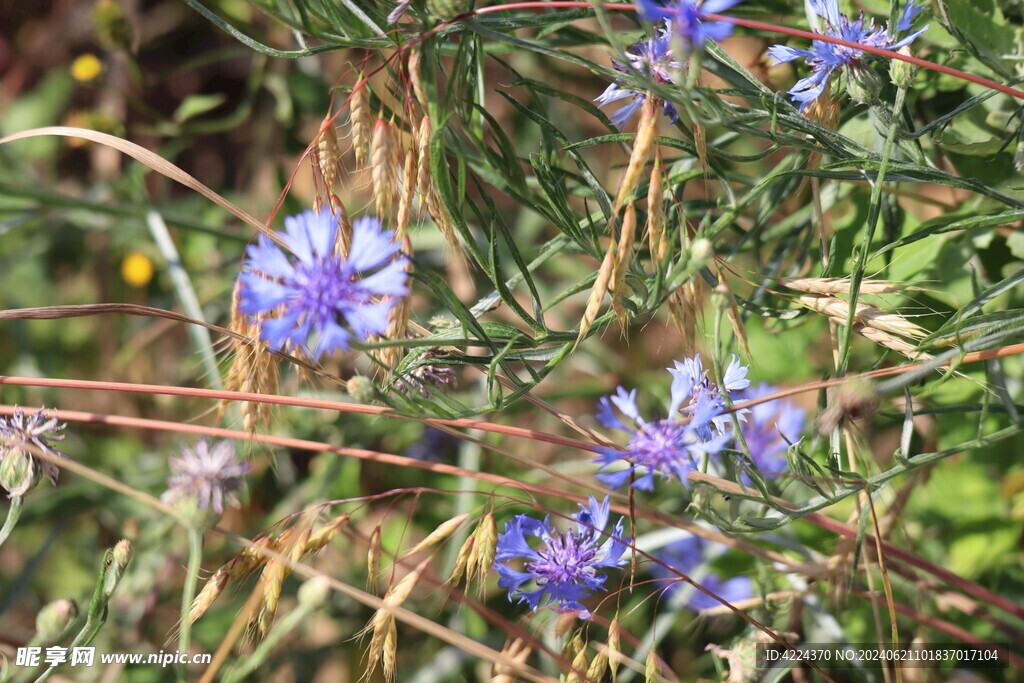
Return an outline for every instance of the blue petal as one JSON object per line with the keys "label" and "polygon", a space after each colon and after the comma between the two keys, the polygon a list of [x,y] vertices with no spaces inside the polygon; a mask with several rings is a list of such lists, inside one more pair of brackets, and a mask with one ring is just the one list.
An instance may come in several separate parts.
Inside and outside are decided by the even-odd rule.
{"label": "blue petal", "polygon": [[595,477],[610,488],[614,490],[621,488],[628,480],[634,468],[629,468],[621,471],[609,473],[597,473]]}
{"label": "blue petal", "polygon": [[364,216],[356,220],[353,225],[353,236],[348,257],[348,262],[355,272],[370,270],[379,267],[389,262],[392,256],[400,250],[401,246],[393,241],[394,233],[390,231],[382,231],[380,222],[376,217]]}

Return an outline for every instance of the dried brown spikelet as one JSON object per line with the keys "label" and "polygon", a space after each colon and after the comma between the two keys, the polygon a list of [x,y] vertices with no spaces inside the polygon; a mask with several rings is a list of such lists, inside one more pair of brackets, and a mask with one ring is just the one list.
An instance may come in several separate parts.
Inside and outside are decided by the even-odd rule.
{"label": "dried brown spikelet", "polygon": [[625,284],[625,275],[629,268],[636,229],[636,212],[634,204],[629,204],[626,208],[616,248],[616,253],[610,290],[612,297],[612,307],[624,334],[629,310],[620,302],[620,298],[626,297]]}
{"label": "dried brown spikelet", "polygon": [[663,166],[660,157],[656,156],[650,179],[647,200],[647,207],[648,211],[646,227],[648,236],[651,257],[655,271],[664,259],[668,248],[668,243],[665,234],[665,216],[662,198],[663,192]]}
{"label": "dried brown spikelet", "polygon": [[421,210],[427,206],[428,196],[432,186],[432,179],[430,161],[430,141],[433,133],[430,116],[423,116],[419,123],[416,133],[417,157],[416,190],[416,194],[419,199]]}
{"label": "dried brown spikelet", "polygon": [[432,560],[433,559],[429,557],[419,563],[415,569],[407,574],[396,584],[389,589],[383,600],[385,605],[392,607],[397,607],[404,603]]}
{"label": "dried brown spikelet", "polygon": [[483,592],[484,582],[494,563],[498,533],[495,519],[493,513],[487,513],[475,533],[477,541],[473,549],[473,557],[475,569],[470,578],[479,581],[480,591]]}
{"label": "dried brown spikelet", "polygon": [[654,97],[649,92],[643,103],[641,117],[627,169],[620,182],[612,212],[613,220],[639,183],[643,170],[646,166],[656,138],[657,128],[657,121],[654,106]]}
{"label": "dried brown spikelet", "polygon": [[882,330],[860,323],[855,323],[853,327],[853,331],[870,340],[882,346],[895,351],[911,359],[920,359],[924,360],[933,359],[932,355],[922,351],[918,351],[917,347],[896,336]]}
{"label": "dried brown spikelet", "polygon": [[426,203],[427,211],[449,246],[451,257],[458,261],[459,267],[464,270],[468,269],[469,264],[453,223],[447,211],[435,186],[431,184],[426,196]]}
{"label": "dried brown spikelet", "polygon": [[701,166],[704,170],[706,176],[710,171],[707,154],[707,140],[706,129],[695,121],[692,124],[694,146]]}
{"label": "dried brown spikelet", "polygon": [[379,116],[374,125],[370,146],[371,150],[370,166],[372,187],[375,201],[376,214],[380,220],[384,220],[391,215],[397,188],[397,160],[394,124]]}
{"label": "dried brown spikelet", "polygon": [[267,561],[267,557],[260,550],[273,548],[273,538],[266,536],[255,540],[233,559],[223,565],[208,579],[190,607],[188,618],[192,624],[202,616],[228,585],[246,578]]}
{"label": "dried brown spikelet", "polygon": [[321,124],[322,132],[317,140],[316,155],[316,160],[320,171],[331,208],[336,211],[339,203],[333,190],[342,173],[341,152],[332,118],[328,115]]}
{"label": "dried brown spikelet", "polygon": [[600,649],[591,662],[589,667],[586,672],[586,679],[590,681],[602,681],[608,668],[609,661],[607,653],[605,649]]}
{"label": "dried brown spikelet", "polygon": [[372,674],[378,665],[384,658],[385,644],[388,636],[395,627],[395,618],[389,611],[378,608],[364,632],[371,631],[371,638],[367,653],[367,661],[364,674],[359,680],[369,680]]}
{"label": "dried brown spikelet", "polygon": [[376,590],[377,586],[378,577],[380,573],[381,547],[381,538],[382,532],[381,525],[378,524],[370,536],[368,544],[369,545],[367,557],[368,585],[371,590]]}
{"label": "dried brown spikelet", "polygon": [[397,636],[396,619],[390,619],[389,626],[384,638],[382,655],[383,663],[383,673],[386,680],[391,681],[395,680],[397,645]]}
{"label": "dried brown spikelet", "polygon": [[[923,338],[927,331],[898,314],[886,313],[875,307],[858,301],[856,307],[854,318],[854,323],[860,323],[866,327],[889,333],[911,338]],[[849,302],[843,299],[828,297],[803,295],[799,297],[800,303],[805,306],[828,316],[840,324],[845,325],[849,312]]]}
{"label": "dried brown spikelet", "polygon": [[[531,648],[520,638],[516,638],[510,642],[507,641],[501,653],[510,659],[520,664],[525,664],[526,660],[531,652]],[[491,683],[515,683],[517,679],[515,678],[516,669],[500,663],[495,663],[492,670],[492,674]]]}
{"label": "dried brown spikelet", "polygon": [[422,111],[428,111],[428,102],[423,83],[421,69],[422,51],[417,48],[411,48],[408,62],[408,72],[411,83],[413,87],[413,93]]}
{"label": "dried brown spikelet", "polygon": [[275,545],[279,547],[278,551],[287,557],[290,563],[274,558],[266,563],[256,588],[261,593],[261,604],[249,626],[249,630],[257,641],[262,641],[269,631],[277,611],[284,581],[291,572],[291,563],[299,562],[311,534],[310,529],[306,528],[297,534],[295,541],[285,548],[280,537]]}
{"label": "dried brown spikelet", "polygon": [[586,647],[584,645],[578,652],[572,660],[570,671],[566,678],[566,683],[582,683],[590,677],[586,675],[589,667]]}
{"label": "dried brown spikelet", "polygon": [[[473,567],[470,566],[476,539],[476,532],[468,536],[461,547],[457,556],[455,564],[448,579],[450,584],[457,585],[460,581],[464,573],[467,575],[467,580],[472,578]],[[467,568],[471,571],[467,574]]]}
{"label": "dried brown spikelet", "polygon": [[609,248],[606,252],[593,287],[580,323],[580,330],[573,348],[573,352],[586,335],[600,311],[601,304],[609,288],[615,264],[615,248]]}
{"label": "dried brown spikelet", "polygon": [[[261,340],[259,322],[250,322],[239,311],[241,279],[234,285],[230,329],[240,336],[232,338],[231,343],[234,354],[225,384],[226,390],[250,393],[277,394],[279,386],[279,369],[275,356],[270,352],[267,344]],[[271,404],[245,401],[240,406],[244,430],[254,433],[257,424],[270,425],[271,415]],[[222,400],[218,407],[218,420],[223,420],[229,401]]]}
{"label": "dried brown spikelet", "polygon": [[396,221],[396,239],[405,239],[410,221],[417,182],[418,164],[417,153],[415,147],[411,147],[405,153],[402,190],[400,198]]}
{"label": "dried brown spikelet", "polygon": [[360,74],[349,101],[350,111],[350,121],[352,137],[352,145],[357,164],[361,166],[365,165],[368,158],[370,146],[370,138],[372,133],[373,121],[370,104],[369,84],[364,79],[364,75]]}
{"label": "dried brown spikelet", "polygon": [[689,356],[697,351],[697,326],[702,319],[709,288],[702,278],[698,275],[682,285],[670,294],[667,300],[670,316],[675,323],[680,333],[680,345],[682,355]]}
{"label": "dried brown spikelet", "polygon": [[725,298],[726,314],[734,334],[739,342],[744,353],[747,357],[751,357],[751,354],[745,329],[735,298],[723,277],[717,289],[722,292]]}
{"label": "dried brown spikelet", "polygon": [[436,544],[450,536],[466,519],[470,517],[470,513],[463,513],[442,523],[433,531],[411,549],[405,553],[402,559],[405,559],[423,550]]}
{"label": "dried brown spikelet", "polygon": [[317,553],[333,540],[349,523],[349,513],[342,513],[312,534],[307,542],[304,550],[304,554],[310,554]]}
{"label": "dried brown spikelet", "polygon": [[610,623],[608,630],[608,637],[606,645],[606,650],[608,657],[608,665],[611,671],[613,681],[615,680],[619,664],[619,658],[621,654],[621,623],[617,616]]}
{"label": "dried brown spikelet", "polygon": [[652,647],[648,652],[645,661],[645,683],[655,683],[664,680],[660,672],[660,668],[655,649]]}
{"label": "dried brown spikelet", "polygon": [[[782,277],[775,280],[780,284],[794,290],[823,295],[848,294],[850,289],[850,278],[794,278]],[[897,292],[907,288],[903,284],[890,281],[863,279],[859,290],[860,294],[877,294]]]}

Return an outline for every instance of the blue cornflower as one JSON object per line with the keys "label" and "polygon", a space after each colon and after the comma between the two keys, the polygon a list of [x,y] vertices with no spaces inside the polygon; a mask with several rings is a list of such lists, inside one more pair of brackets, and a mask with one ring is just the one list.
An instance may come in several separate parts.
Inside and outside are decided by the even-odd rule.
{"label": "blue cornflower", "polygon": [[[805,412],[790,401],[780,399],[756,405],[750,411],[749,418],[741,426],[741,431],[750,453],[751,458],[760,471],[768,475],[774,475],[786,468],[787,460],[783,455],[788,449],[788,442],[795,442],[799,439],[805,423]],[[755,399],[774,393],[778,388],[763,383],[738,395],[735,400],[742,401]]]}
{"label": "blue cornflower", "polygon": [[[628,66],[614,60],[612,66],[620,72],[631,75],[640,72],[656,84],[672,84],[672,72],[682,68],[682,63],[676,60],[671,45],[670,31],[671,21],[667,25],[660,28],[656,37],[638,41],[625,50],[625,55],[629,62]],[[647,96],[647,91],[621,78],[610,85],[595,101],[601,105],[625,99],[632,99],[629,103],[617,110],[611,117],[612,124],[620,128],[639,110]],[[667,101],[663,101],[663,112],[674,124],[678,119],[678,111],[675,105]]]}
{"label": "blue cornflower", "polygon": [[[721,387],[712,380],[709,371],[704,369],[699,352],[692,358],[684,358],[682,362],[676,361],[674,368],[668,370],[673,377],[672,388],[673,398],[677,395],[690,397],[686,403],[680,402],[679,410],[685,414],[695,415],[699,405],[706,403],[713,407],[714,414],[710,420],[717,432],[725,432],[731,422],[729,416],[724,414],[726,406],[723,394],[746,389],[750,383],[746,376],[749,368],[740,364],[739,358],[733,355],[723,377],[723,383]],[[739,411],[738,418],[743,421],[746,411]],[[703,432],[709,437],[711,432]],[[674,414],[675,409],[669,413]]]}
{"label": "blue cornflower", "polygon": [[180,457],[171,457],[168,462],[172,473],[168,480],[164,500],[171,504],[183,502],[198,509],[215,513],[218,517],[224,513],[224,503],[237,507],[239,502],[235,494],[242,488],[244,476],[251,470],[251,465],[237,459],[233,443],[222,441],[211,447],[207,440],[201,440],[192,448],[184,447]]}
{"label": "blue cornflower", "polygon": [[256,245],[249,245],[245,270],[241,276],[240,312],[250,316],[277,315],[260,320],[261,337],[273,351],[287,346],[305,350],[314,359],[338,349],[347,350],[352,339],[365,340],[372,334],[383,334],[387,331],[389,310],[406,294],[406,258],[394,256],[401,248],[393,239],[393,232],[383,230],[379,220],[373,217],[361,217],[354,222],[351,246],[347,258],[336,254],[335,245],[339,219],[328,211],[308,211],[286,219],[284,239],[295,258],[289,258],[288,254],[263,234]]}
{"label": "blue cornflower", "polygon": [[[621,566],[626,560],[622,558],[628,539],[623,538],[624,530],[622,517],[615,525],[609,537],[604,531],[609,521],[610,502],[608,496],[600,503],[591,495],[588,506],[580,505],[580,511],[573,516],[577,523],[574,530],[559,532],[551,526],[549,518],[539,521],[525,514],[517,515],[508,522],[497,540],[494,569],[499,573],[499,587],[509,588],[509,598],[528,603],[534,611],[555,601],[561,611],[578,611],[584,620],[591,616],[580,600],[591,595],[590,591],[603,590],[607,575],[598,573],[599,569]],[[516,570],[504,563],[519,558],[526,559],[522,571]],[[541,539],[541,545],[535,549],[527,542],[526,535]],[[531,581],[537,586],[532,590],[523,590],[520,586]]]}
{"label": "blue cornflower", "polygon": [[728,37],[734,28],[731,23],[720,21],[701,20],[701,14],[718,14],[740,3],[743,0],[678,0],[671,4],[664,5],[656,0],[639,0],[640,16],[645,20],[655,22],[663,20],[670,21],[673,32],[682,45],[682,49],[686,52],[703,49],[707,40],[718,41]]}
{"label": "blue cornflower", "polygon": [[[656,556],[659,560],[676,571],[671,571],[659,565],[651,565],[651,572],[657,579],[673,579],[663,591],[667,598],[684,585],[677,574],[690,575],[701,562],[709,561],[725,549],[698,536],[687,536],[664,547]],[[714,573],[708,572],[698,583],[727,602],[734,603],[754,596],[753,584],[750,578],[742,576],[724,579]],[[706,610],[723,604],[700,591],[696,590],[685,606],[695,611]]]}
{"label": "blue cornflower", "polygon": [[[723,430],[713,433],[711,422],[720,415],[720,407],[706,397],[697,397],[692,409],[690,422],[684,424],[674,417],[684,402],[691,400],[692,394],[681,390],[682,384],[673,381],[668,417],[647,422],[640,416],[636,401],[636,389],[628,393],[620,386],[615,396],[600,398],[597,419],[604,427],[619,429],[630,433],[631,437],[625,449],[599,448],[600,456],[593,461],[601,465],[597,478],[614,489],[623,486],[636,472],[642,474],[631,486],[643,490],[653,490],[655,472],[667,479],[685,481],[687,474],[697,466],[699,456],[717,454],[731,438],[731,434]],[[629,467],[613,472],[601,472],[623,459]],[[629,427],[616,416],[613,406],[633,423],[634,427]]]}
{"label": "blue cornflower", "polygon": [[[777,44],[768,50],[768,54],[779,64],[803,57],[812,68],[812,74],[798,81],[789,92],[802,111],[823,92],[830,75],[837,69],[860,66],[867,55],[863,50],[815,40],[810,49],[799,49]],[[833,37],[874,47],[895,50],[908,45],[927,29],[927,25],[896,41],[885,29],[877,27],[873,22],[866,22],[862,13],[857,21],[852,21],[838,10],[838,0],[809,0],[811,6],[817,14],[825,20],[825,33]],[[902,14],[896,25],[896,31],[902,33],[909,30],[922,7],[912,0],[905,5]]]}

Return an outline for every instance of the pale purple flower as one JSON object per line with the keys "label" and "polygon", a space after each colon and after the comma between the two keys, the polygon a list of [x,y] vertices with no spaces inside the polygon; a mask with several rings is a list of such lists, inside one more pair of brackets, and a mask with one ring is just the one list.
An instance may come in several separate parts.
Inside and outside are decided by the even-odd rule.
{"label": "pale purple flower", "polygon": [[[657,555],[658,560],[676,571],[672,571],[656,564],[651,564],[651,573],[658,579],[672,580],[664,590],[664,595],[669,596],[685,585],[678,575],[683,574],[688,576],[702,563],[711,561],[715,555],[725,549],[698,536],[687,536],[664,547]],[[725,579],[709,571],[698,583],[731,604],[754,596],[752,579],[742,576]],[[719,606],[723,603],[696,589],[685,606],[695,611],[700,611]]]}
{"label": "pale purple flower", "polygon": [[[628,65],[613,61],[613,68],[631,77],[617,79],[595,100],[602,106],[610,102],[629,100],[625,105],[612,114],[611,122],[620,129],[639,110],[647,96],[647,89],[630,81],[636,73],[642,74],[656,84],[672,84],[672,72],[681,68],[682,64],[676,60],[672,47],[668,26],[660,28],[656,37],[638,41],[625,50]],[[672,102],[663,101],[663,112],[674,124],[678,119],[678,110]]]}
{"label": "pale purple flower", "polygon": [[263,234],[257,244],[249,246],[244,271],[241,276],[240,311],[249,316],[260,316],[261,337],[273,351],[286,347],[302,349],[314,359],[338,349],[347,350],[353,339],[364,340],[373,334],[383,334],[388,329],[388,313],[408,291],[406,287],[406,258],[396,255],[401,246],[394,241],[394,232],[383,230],[379,220],[373,217],[361,217],[354,222],[352,241],[347,259],[338,255],[335,249],[339,218],[326,210],[319,213],[310,210],[296,216],[286,218],[284,239],[294,258]]}
{"label": "pale purple flower", "polygon": [[[562,533],[553,528],[548,517],[541,522],[525,514],[517,515],[508,522],[497,540],[494,568],[500,576],[498,586],[509,589],[509,599],[527,603],[534,611],[547,604],[556,603],[559,611],[577,611],[584,620],[591,615],[580,600],[589,597],[592,591],[603,590],[607,576],[598,570],[620,566],[626,561],[622,556],[630,540],[623,538],[624,526],[621,517],[608,536],[604,530],[609,520],[610,501],[607,497],[600,503],[591,495],[588,506],[580,505],[580,511],[572,517],[577,521],[574,529]],[[506,562],[520,559],[524,560],[522,571],[511,568]],[[528,536],[539,540],[535,547],[527,540]],[[533,589],[523,590],[523,584],[533,585]]]}
{"label": "pale purple flower", "polygon": [[[831,74],[838,69],[860,65],[869,56],[863,50],[822,41],[814,40],[810,49],[793,48],[783,45],[775,45],[767,51],[777,65],[803,57],[812,68],[811,74],[800,80],[788,91],[802,110],[823,93],[826,84]],[[826,35],[873,47],[895,50],[908,45],[927,29],[927,25],[906,35],[898,40],[884,29],[865,19],[862,12],[857,21],[852,21],[838,10],[838,0],[808,0],[815,13],[824,19]],[[896,26],[896,32],[903,33],[910,29],[923,6],[911,1],[906,4]]]}
{"label": "pale purple flower", "polygon": [[225,503],[237,508],[239,502],[235,494],[243,486],[243,476],[251,470],[251,464],[236,459],[234,445],[229,441],[222,441],[211,447],[207,440],[201,440],[192,448],[184,448],[181,457],[170,457],[169,464],[172,474],[168,479],[167,490],[162,499],[172,504],[185,500],[194,500],[197,507],[203,510],[211,510],[219,516],[223,514]]}
{"label": "pale purple flower", "polygon": [[732,24],[722,21],[705,20],[701,18],[701,14],[718,14],[738,4],[743,0],[677,0],[663,5],[656,0],[639,0],[639,13],[643,19],[654,22],[665,20],[670,21],[674,35],[680,42],[684,51],[689,52],[702,49],[708,40],[719,41],[729,36],[733,29]]}
{"label": "pale purple flower", "polygon": [[[747,419],[741,426],[741,431],[752,460],[761,472],[767,475],[776,475],[788,466],[785,455],[790,443],[794,443],[799,439],[805,423],[805,412],[787,399],[778,399],[756,405],[751,409]],[[737,402],[759,398],[774,393],[778,388],[763,383],[755,387],[743,392],[736,397]]]}
{"label": "pale purple flower", "polygon": [[52,456],[66,458],[65,454],[53,448],[49,442],[63,440],[66,435],[59,433],[67,426],[43,408],[27,416],[21,408],[16,408],[10,417],[0,417],[0,464],[4,486],[10,497],[23,495],[36,485],[40,470],[55,487],[59,473],[59,467],[37,456],[30,448],[34,447]]}
{"label": "pale purple flower", "polygon": [[[629,442],[622,450],[604,447],[597,449],[600,454],[594,461],[601,465],[596,478],[614,489],[619,488],[633,476],[639,475],[631,487],[643,490],[653,490],[655,474],[667,479],[685,481],[689,472],[698,466],[701,457],[717,454],[731,438],[731,434],[721,430],[715,435],[711,427],[712,422],[720,413],[720,407],[705,397],[698,398],[691,413],[691,419],[685,424],[675,417],[683,403],[691,398],[691,394],[680,390],[683,386],[673,381],[668,418],[647,421],[640,415],[636,400],[636,390],[628,392],[620,386],[615,395],[602,397],[599,402],[597,418],[604,427],[618,429],[631,434]],[[603,471],[621,462],[627,463],[627,468],[609,472]],[[628,419],[628,423],[619,419],[612,406]]]}
{"label": "pale purple flower", "polygon": [[[694,415],[698,407],[704,403],[710,404],[716,412],[711,421],[717,432],[725,432],[731,421],[728,415],[723,414],[727,406],[724,397],[732,392],[746,389],[751,382],[746,377],[749,367],[741,365],[738,355],[732,356],[724,374],[721,387],[712,379],[709,371],[705,369],[699,353],[692,358],[684,358],[682,362],[677,361],[669,372],[673,376],[672,389],[673,398],[677,395],[690,397],[687,401],[680,401],[678,410],[685,414]],[[738,416],[742,421],[746,411],[739,411]],[[675,409],[669,413],[674,414]]]}

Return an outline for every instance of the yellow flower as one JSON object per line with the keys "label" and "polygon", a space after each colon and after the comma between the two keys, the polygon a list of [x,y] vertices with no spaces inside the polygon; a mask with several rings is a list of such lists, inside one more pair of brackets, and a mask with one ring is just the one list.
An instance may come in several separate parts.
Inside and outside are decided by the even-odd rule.
{"label": "yellow flower", "polygon": [[98,57],[91,53],[87,53],[78,57],[72,62],[71,69],[71,75],[76,81],[83,82],[91,81],[97,78],[103,70],[103,66]]}
{"label": "yellow flower", "polygon": [[121,265],[121,274],[124,281],[134,287],[143,287],[151,280],[154,273],[154,267],[152,262],[149,257],[144,254],[137,252],[132,252],[126,256]]}

